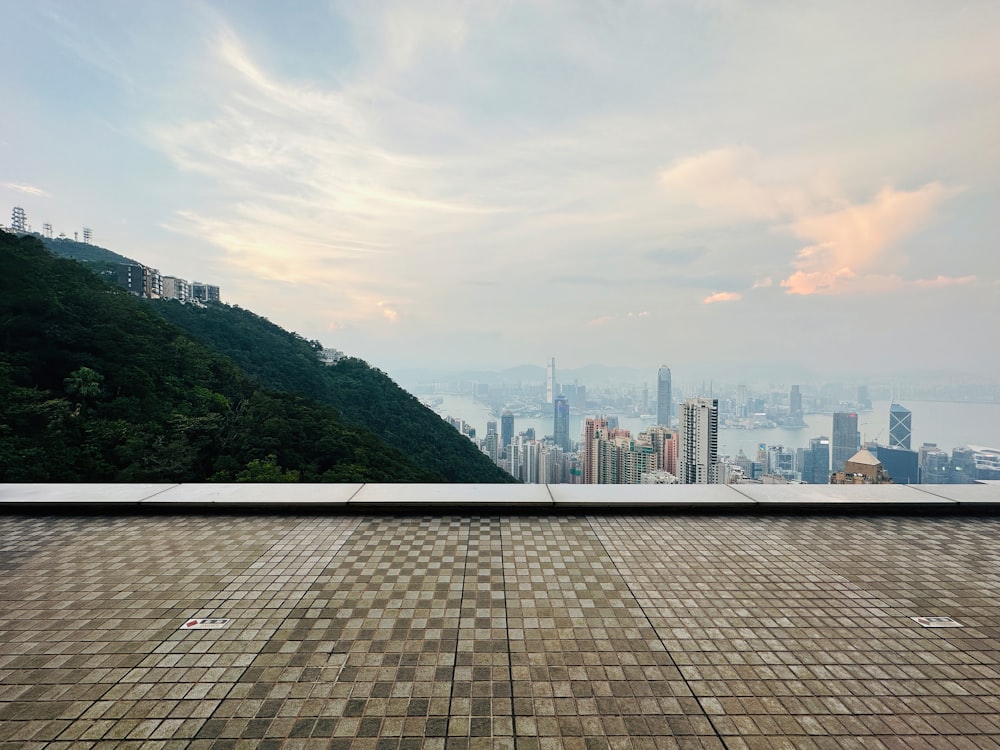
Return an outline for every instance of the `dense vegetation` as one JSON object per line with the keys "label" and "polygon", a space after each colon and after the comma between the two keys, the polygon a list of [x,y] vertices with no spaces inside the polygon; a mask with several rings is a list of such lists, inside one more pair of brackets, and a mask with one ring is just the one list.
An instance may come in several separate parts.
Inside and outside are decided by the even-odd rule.
{"label": "dense vegetation", "polygon": [[153,304],[168,320],[213,350],[226,356],[268,388],[300,395],[335,408],[347,422],[369,429],[389,444],[401,449],[418,465],[434,472],[452,482],[512,482],[510,475],[498,468],[469,441],[382,372],[357,359],[346,359],[331,367],[318,362],[317,355],[321,345],[284,330],[250,311],[220,304],[198,307],[173,301],[158,301]]}
{"label": "dense vegetation", "polygon": [[154,307],[112,287],[78,263],[52,256],[37,238],[0,232],[0,481],[290,481],[439,481],[444,476],[417,464],[364,428],[346,423],[334,409],[296,393],[265,390],[230,360],[210,350],[165,320]]}

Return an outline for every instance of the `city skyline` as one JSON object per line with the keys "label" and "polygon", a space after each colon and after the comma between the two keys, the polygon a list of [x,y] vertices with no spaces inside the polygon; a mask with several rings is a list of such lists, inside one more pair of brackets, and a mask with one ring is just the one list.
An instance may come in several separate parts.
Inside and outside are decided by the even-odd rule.
{"label": "city skyline", "polygon": [[[984,375],[1000,370],[1000,353],[982,343],[977,321],[997,318],[1000,261],[991,250],[1000,236],[1000,149],[993,134],[1000,119],[1000,66],[989,35],[1000,23],[997,4],[892,3],[871,7],[770,6],[731,2],[585,8],[573,4],[299,3],[294,9],[204,2],[129,6],[99,1],[13,4],[3,14],[11,34],[0,58],[12,72],[0,84],[9,114],[0,125],[0,202],[24,208],[36,232],[46,222],[65,234],[91,227],[95,243],[184,278],[215,278],[232,302],[390,371],[402,367],[542,362],[558,349],[562,369],[594,362],[594,342],[613,340],[618,363],[655,367],[665,356],[675,370],[759,362],[774,356],[751,331],[790,331],[785,356],[825,371],[850,366],[875,373],[946,363],[957,371]],[[879,338],[860,363],[844,362],[862,336]]]}

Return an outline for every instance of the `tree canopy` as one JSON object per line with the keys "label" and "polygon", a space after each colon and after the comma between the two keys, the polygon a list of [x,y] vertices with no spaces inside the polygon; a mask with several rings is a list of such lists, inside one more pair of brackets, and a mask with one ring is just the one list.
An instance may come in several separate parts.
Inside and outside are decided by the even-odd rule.
{"label": "tree canopy", "polygon": [[154,307],[110,285],[78,263],[51,255],[37,238],[0,232],[0,481],[295,481],[442,481],[446,475],[422,466],[363,426],[346,422],[334,408],[291,389],[271,390],[226,357],[211,350],[169,322]]}

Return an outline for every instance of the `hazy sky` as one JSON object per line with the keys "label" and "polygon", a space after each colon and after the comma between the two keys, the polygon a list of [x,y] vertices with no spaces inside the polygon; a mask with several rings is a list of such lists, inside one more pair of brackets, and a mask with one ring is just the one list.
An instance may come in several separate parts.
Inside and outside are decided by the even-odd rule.
{"label": "hazy sky", "polygon": [[37,231],[45,221],[67,235],[89,225],[97,243],[178,276],[220,284],[224,299],[382,367],[543,365],[552,354],[567,368],[598,362],[673,369],[773,359],[821,368],[881,372],[917,367],[993,375],[1000,367],[1000,2],[843,2],[559,2],[176,2],[34,0],[2,3],[4,43],[0,48],[0,222],[19,204]]}

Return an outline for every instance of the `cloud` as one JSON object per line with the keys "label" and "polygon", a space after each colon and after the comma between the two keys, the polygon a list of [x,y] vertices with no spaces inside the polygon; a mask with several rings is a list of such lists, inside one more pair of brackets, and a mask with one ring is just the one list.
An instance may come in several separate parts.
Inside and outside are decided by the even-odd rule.
{"label": "cloud", "polygon": [[912,282],[913,286],[919,288],[935,288],[970,284],[975,283],[979,278],[975,275],[969,275],[958,277],[951,277],[939,275],[932,279],[922,279]]}
{"label": "cloud", "polygon": [[622,314],[615,314],[602,316],[589,320],[586,325],[591,326],[602,326],[613,322],[639,319],[650,317],[650,311],[632,312],[630,311]]}
{"label": "cloud", "polygon": [[799,251],[793,264],[795,271],[780,283],[788,293],[797,295],[830,294],[853,291],[858,279],[894,272],[905,263],[905,256],[893,251],[901,240],[916,232],[927,223],[936,207],[949,193],[941,184],[934,182],[913,191],[898,191],[887,187],[882,189],[870,203],[848,206],[836,211],[798,217],[787,229],[794,235],[811,243]]}
{"label": "cloud", "polygon": [[789,215],[804,212],[809,202],[808,192],[797,186],[781,183],[786,180],[774,164],[769,164],[753,149],[746,147],[724,147],[681,159],[659,175],[661,183],[668,192],[694,204],[718,217],[757,220],[776,220]]}
{"label": "cloud", "polygon": [[392,307],[390,307],[388,302],[382,301],[378,301],[377,306],[381,311],[383,317],[391,322],[396,322],[399,316],[398,311]]}
{"label": "cloud", "polygon": [[738,301],[738,300],[742,299],[742,294],[734,292],[718,292],[708,296],[702,300],[702,304],[710,304],[720,302]]}
{"label": "cloud", "polygon": [[[700,207],[715,223],[738,224],[757,221],[767,224],[772,232],[789,235],[808,243],[799,249],[779,285],[791,295],[834,294],[876,290],[883,291],[899,286],[899,271],[907,261],[900,243],[927,225],[941,202],[956,192],[935,181],[909,191],[885,186],[869,201],[860,203],[845,197],[836,180],[821,170],[810,171],[801,164],[793,166],[784,159],[767,160],[751,147],[735,146],[714,149],[679,160],[659,176],[670,200],[686,201]],[[752,284],[753,289],[769,286],[774,282],[769,276]]]}
{"label": "cloud", "polygon": [[773,279],[770,277],[765,277],[754,282],[751,288],[753,289],[766,288],[773,286]]}
{"label": "cloud", "polygon": [[36,197],[51,197],[51,194],[40,188],[28,185],[19,184],[17,183],[6,182],[1,184],[4,188]]}

